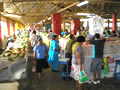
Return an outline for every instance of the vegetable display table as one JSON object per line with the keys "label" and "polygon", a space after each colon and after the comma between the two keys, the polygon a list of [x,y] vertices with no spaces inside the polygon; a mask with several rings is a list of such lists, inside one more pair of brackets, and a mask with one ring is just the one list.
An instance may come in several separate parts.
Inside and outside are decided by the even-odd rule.
{"label": "vegetable display table", "polygon": [[26,58],[23,58],[15,61],[1,60],[0,61],[0,81],[8,80],[12,81],[13,80],[24,78],[26,77]]}

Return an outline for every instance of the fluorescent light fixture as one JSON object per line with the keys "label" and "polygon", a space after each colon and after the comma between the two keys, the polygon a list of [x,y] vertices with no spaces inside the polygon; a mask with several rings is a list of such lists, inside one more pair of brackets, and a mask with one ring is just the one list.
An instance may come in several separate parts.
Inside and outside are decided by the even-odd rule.
{"label": "fluorescent light fixture", "polygon": [[72,17],[69,17],[69,19],[72,19]]}
{"label": "fluorescent light fixture", "polygon": [[51,20],[51,17],[49,17],[48,20]]}
{"label": "fluorescent light fixture", "polygon": [[112,19],[111,19],[104,19],[104,21],[109,21],[107,20],[112,21]]}
{"label": "fluorescent light fixture", "polygon": [[66,26],[67,24],[67,26],[71,24],[69,23],[65,23]]}
{"label": "fluorescent light fixture", "polygon": [[78,4],[76,5],[79,7],[85,5],[89,3],[89,1],[84,1]]}
{"label": "fluorescent light fixture", "polygon": [[90,21],[87,19],[80,19],[80,21]]}
{"label": "fluorescent light fixture", "polygon": [[46,20],[43,20],[44,23]]}
{"label": "fluorescent light fixture", "polygon": [[19,18],[22,16],[11,14],[6,14],[3,16],[7,16]]}
{"label": "fluorescent light fixture", "polygon": [[96,14],[91,14],[86,16],[89,18],[96,16],[94,15]]}
{"label": "fluorescent light fixture", "polygon": [[91,16],[89,15],[93,16],[96,14],[84,13],[77,13],[78,16]]}
{"label": "fluorescent light fixture", "polygon": [[38,23],[38,24],[42,24],[42,21]]}

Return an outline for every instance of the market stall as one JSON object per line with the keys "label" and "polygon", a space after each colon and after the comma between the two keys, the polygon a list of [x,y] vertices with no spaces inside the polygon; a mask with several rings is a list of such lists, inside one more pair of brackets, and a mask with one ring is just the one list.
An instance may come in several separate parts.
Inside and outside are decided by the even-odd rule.
{"label": "market stall", "polygon": [[[108,65],[108,73],[104,73],[104,69],[102,72],[102,78],[106,77],[111,78],[109,77],[113,77],[115,66],[115,60],[120,60],[120,42],[119,38],[114,39],[116,38],[112,38],[107,41],[106,42],[104,46],[104,58],[107,59]],[[93,51],[92,53],[93,49],[92,51],[93,48],[91,44],[87,44],[89,45],[84,45],[83,48],[85,55],[84,69],[87,74],[89,78],[89,80],[93,79],[92,74],[90,71],[90,67],[92,59],[92,57]],[[119,69],[118,72],[120,71]]]}
{"label": "market stall", "polygon": [[[106,38],[106,41],[104,47],[104,58],[107,60],[108,64],[109,71],[107,73],[103,71],[105,70],[102,71],[102,78],[106,77],[111,78],[109,77],[113,77],[115,66],[115,60],[120,60],[120,38],[114,37],[110,37],[112,38]],[[84,44],[83,47],[85,57],[84,68],[84,69],[87,74],[89,78],[90,81],[93,77],[91,71],[90,73],[90,68],[92,59],[93,51],[92,53],[93,49],[93,45],[91,44]],[[67,37],[59,37],[59,44],[61,48],[60,55],[60,57],[64,57],[64,52],[66,44],[69,39],[68,37],[70,36],[65,36]],[[42,37],[44,42],[49,46],[49,39],[47,38],[47,34],[45,33],[40,33],[41,37]],[[112,58],[107,58],[110,57]]]}
{"label": "market stall", "polygon": [[5,51],[0,55],[0,81],[7,80],[13,80],[23,78],[26,76],[26,62],[28,58],[27,55],[27,50],[28,36],[26,35],[20,35],[13,41],[8,43],[8,46],[7,46]]}

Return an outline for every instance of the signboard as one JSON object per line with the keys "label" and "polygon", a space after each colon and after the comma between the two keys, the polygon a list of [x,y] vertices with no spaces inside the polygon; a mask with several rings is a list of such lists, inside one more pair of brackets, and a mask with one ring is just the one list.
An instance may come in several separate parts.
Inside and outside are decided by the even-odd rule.
{"label": "signboard", "polygon": [[104,19],[97,15],[95,16],[94,17],[89,19],[89,26],[90,30],[89,28],[89,32],[91,35],[95,35],[95,33],[103,34],[104,26]]}

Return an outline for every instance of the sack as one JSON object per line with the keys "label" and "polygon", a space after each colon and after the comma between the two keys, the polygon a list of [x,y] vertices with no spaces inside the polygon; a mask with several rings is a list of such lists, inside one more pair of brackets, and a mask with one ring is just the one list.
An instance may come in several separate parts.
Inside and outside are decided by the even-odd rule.
{"label": "sack", "polygon": [[88,77],[83,70],[82,72],[81,70],[79,78],[79,83],[82,83],[88,80]]}
{"label": "sack", "polygon": [[33,61],[32,68],[32,72],[36,72],[36,61]]}
{"label": "sack", "polygon": [[34,65],[32,68],[32,72],[36,72],[36,67]]}

